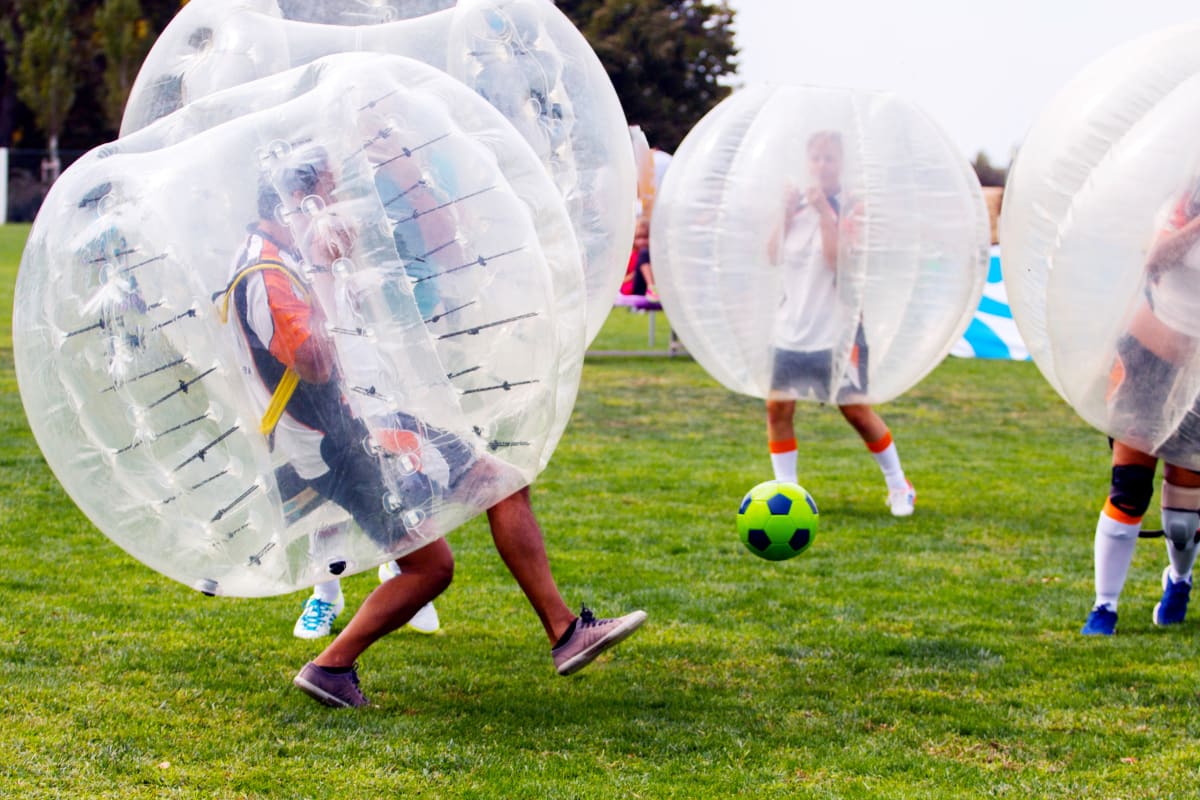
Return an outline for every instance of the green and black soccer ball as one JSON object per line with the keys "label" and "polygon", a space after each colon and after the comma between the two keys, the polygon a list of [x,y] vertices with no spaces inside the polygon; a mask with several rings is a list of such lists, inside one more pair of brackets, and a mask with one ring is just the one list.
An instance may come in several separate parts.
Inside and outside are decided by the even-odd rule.
{"label": "green and black soccer ball", "polygon": [[785,560],[800,554],[810,546],[817,532],[819,514],[815,501],[805,489],[794,483],[778,481],[768,481],[755,486],[745,496],[737,513],[737,528],[742,541],[751,552],[762,558],[773,561]]}

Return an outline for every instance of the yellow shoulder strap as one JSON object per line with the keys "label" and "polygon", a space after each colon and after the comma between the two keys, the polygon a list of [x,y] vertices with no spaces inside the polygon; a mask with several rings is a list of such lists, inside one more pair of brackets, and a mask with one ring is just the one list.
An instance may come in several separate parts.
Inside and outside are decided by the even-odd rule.
{"label": "yellow shoulder strap", "polygon": [[237,288],[243,280],[255,273],[267,271],[276,271],[281,272],[288,277],[294,287],[298,289],[304,299],[311,297],[307,287],[280,260],[264,259],[257,263],[238,272],[229,283],[223,292],[219,292],[217,296],[222,298],[218,310],[218,314],[222,323],[227,323],[230,301]]}
{"label": "yellow shoulder strap", "polygon": [[[265,436],[271,436],[298,386],[300,378],[294,369],[288,367],[280,379],[273,393],[260,424],[260,432]],[[310,295],[308,289],[281,261],[265,259],[238,272],[221,294],[222,300],[217,312],[222,323],[227,323],[230,300],[237,288],[244,279],[255,273],[271,270],[283,272],[306,300]]]}
{"label": "yellow shoulder strap", "polygon": [[265,436],[270,436],[274,431],[287,405],[299,384],[299,375],[290,367],[285,370],[278,383],[260,423],[260,432]]}

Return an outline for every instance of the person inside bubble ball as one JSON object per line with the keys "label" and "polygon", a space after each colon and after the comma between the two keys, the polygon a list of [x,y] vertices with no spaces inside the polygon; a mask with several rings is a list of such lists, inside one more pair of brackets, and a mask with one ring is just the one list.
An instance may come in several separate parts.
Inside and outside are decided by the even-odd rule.
{"label": "person inside bubble ball", "polygon": [[[782,225],[769,244],[769,258],[784,269],[782,297],[773,327],[771,392],[766,403],[768,444],[776,481],[797,482],[798,445],[794,425],[796,398],[807,397],[823,402],[835,401],[844,418],[858,432],[883,473],[888,490],[887,504],[894,516],[910,516],[914,511],[916,492],[903,471],[895,443],[886,424],[870,405],[856,401],[866,390],[868,352],[862,324],[840,298],[837,267],[840,237],[853,236],[851,225],[857,212],[841,186],[844,155],[841,133],[823,129],[811,135],[805,148],[812,185],[805,191],[789,190]],[[830,398],[836,347],[850,326],[857,326],[854,348],[836,394]]]}
{"label": "person inside bubble ball", "polygon": [[[485,469],[468,444],[454,435],[425,424],[408,414],[396,414],[385,430],[374,437],[344,402],[334,351],[321,304],[315,300],[311,283],[303,277],[303,262],[292,233],[277,213],[281,200],[272,184],[265,180],[259,186],[258,218],[237,254],[228,285],[217,297],[224,318],[235,321],[241,342],[242,370],[250,382],[271,447],[288,461],[278,481],[285,501],[307,488],[345,508],[369,536],[386,548],[405,535],[401,515],[386,512],[384,500],[392,495],[381,471],[379,457],[360,444],[380,438],[379,447],[393,455],[419,450],[435,455],[444,468],[443,487],[421,473],[400,477],[401,495],[397,501],[406,509],[421,508],[437,494],[470,491],[473,485],[469,476]],[[345,604],[338,580],[317,584],[293,630],[296,636],[309,639],[324,633]],[[282,172],[279,179],[297,206],[307,198],[328,197],[332,176],[319,159]],[[350,230],[326,227],[321,240],[312,242],[313,258],[332,260],[350,249]]]}
{"label": "person inside bubble ball", "polygon": [[[290,232],[276,210],[279,198],[260,190],[259,218],[242,250],[225,296],[233,298],[250,352],[274,375],[292,368],[300,377],[294,397],[307,382],[330,404],[336,367],[331,343],[320,333],[320,306],[311,302],[300,273],[301,261]],[[541,621],[551,645],[551,656],[559,675],[573,674],[636,631],[647,617],[640,609],[616,618],[596,618],[586,606],[576,616],[566,604],[551,573],[542,532],[533,511],[527,486],[488,508],[487,515],[495,547]],[[447,588],[453,575],[454,557],[444,537],[396,560],[396,573],[369,594],[340,635],[294,677],[294,685],[318,701],[336,707],[367,705],[357,677],[356,661],[376,640],[399,628]],[[309,480],[317,491],[348,509],[370,536],[376,517],[394,521],[394,515],[382,514],[378,461],[368,454],[361,471],[373,466],[375,475],[357,474],[347,481]],[[334,176],[320,158],[281,177],[293,205],[302,208],[314,195],[332,201]],[[335,224],[303,231],[309,257],[315,261],[344,256],[353,246],[353,230]],[[354,427],[356,438],[335,440],[326,433],[318,448],[323,459],[363,461],[362,431],[348,421],[349,415],[340,405],[341,417],[332,424]],[[441,453],[461,477],[474,471],[463,452],[453,448]],[[272,433],[279,447],[279,427],[293,412],[289,398]],[[371,506],[357,512],[338,497],[351,501],[369,495]],[[236,301],[239,285],[249,282],[246,302]],[[257,283],[265,300],[250,302],[251,288]],[[278,383],[267,381],[262,390],[276,392]],[[279,354],[271,350],[280,334]],[[299,473],[303,462],[290,464]],[[275,285],[276,293],[269,292],[268,281]]]}
{"label": "person inside bubble ball", "polygon": [[[1097,522],[1094,544],[1095,602],[1081,631],[1084,635],[1114,635],[1116,627],[1118,601],[1130,568],[1143,517],[1151,501],[1158,458],[1146,451],[1175,452],[1194,450],[1200,442],[1200,410],[1193,406],[1160,444],[1150,421],[1161,420],[1182,367],[1195,355],[1200,330],[1200,178],[1179,197],[1172,199],[1146,259],[1146,291],[1134,312],[1127,333],[1118,340],[1107,399],[1112,426],[1128,431],[1127,441],[1112,441],[1111,489]],[[1200,473],[1165,460],[1160,502],[1168,559],[1162,578],[1163,594],[1151,615],[1155,625],[1182,624],[1186,616],[1197,550],[1196,533],[1200,525]]]}

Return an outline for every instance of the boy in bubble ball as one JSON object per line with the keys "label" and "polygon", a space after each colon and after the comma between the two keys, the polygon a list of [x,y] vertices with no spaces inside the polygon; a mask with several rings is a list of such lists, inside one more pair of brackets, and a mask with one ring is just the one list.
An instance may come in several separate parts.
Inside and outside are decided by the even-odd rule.
{"label": "boy in bubble ball", "polygon": [[[299,257],[290,245],[291,236],[274,209],[279,200],[266,192],[260,197],[259,222],[251,232],[226,295],[236,294],[237,275],[246,274],[278,283],[277,308],[267,295],[267,312],[276,328],[270,340],[264,340],[260,329],[267,327],[263,308],[259,308],[260,327],[253,327],[249,303],[236,306],[251,350],[259,360],[274,359],[298,373],[298,395],[305,383],[308,391],[329,392],[335,368],[331,343],[320,332],[320,307],[308,300],[298,274]],[[549,640],[556,669],[562,676],[574,673],[638,629],[647,616],[639,610],[613,619],[595,617],[585,606],[577,616],[565,603],[551,573],[541,530],[532,510],[527,486],[487,509],[493,540],[503,560],[538,615]],[[335,708],[368,704],[359,686],[355,660],[376,640],[401,627],[449,586],[453,573],[453,555],[445,539],[438,539],[396,560],[394,574],[368,596],[342,632],[293,679],[296,686],[315,699]],[[371,496],[371,508],[352,508],[318,479],[310,481],[317,491],[348,509],[369,534],[377,516],[383,524],[395,524],[394,517],[382,513],[377,461],[369,453],[365,459],[375,466],[375,476],[358,473],[347,490],[353,496]],[[282,175],[292,205],[301,206],[314,195],[333,200],[334,176],[322,157]],[[344,257],[353,246],[353,229],[333,223],[309,232],[309,255],[316,260]],[[335,439],[325,434],[318,449],[323,457],[362,459],[361,436],[335,445]],[[452,471],[462,477],[472,471],[468,445],[439,446]],[[284,360],[270,350],[275,335],[292,344]],[[296,276],[269,267],[247,273],[247,268],[275,261]],[[331,609],[343,603],[339,585]],[[302,476],[304,464],[293,461],[291,466]],[[291,399],[280,421],[292,413]],[[251,338],[251,331],[260,340],[257,350]]]}
{"label": "boy in bubble ball", "polygon": [[[338,370],[322,307],[313,296],[313,286],[303,275],[303,262],[290,230],[275,213],[281,199],[266,180],[259,189],[259,218],[236,256],[229,284],[218,298],[224,317],[234,324],[245,347],[238,352],[263,419],[262,428],[273,448],[287,459],[287,467],[280,470],[281,489],[290,498],[306,487],[345,508],[373,539],[388,548],[405,535],[397,514],[388,513],[383,500],[390,495],[377,454],[360,445],[371,438],[369,431],[344,402]],[[408,414],[396,414],[382,448],[400,455],[428,441],[443,468],[441,487],[422,473],[397,477],[402,507],[415,509],[448,490],[469,491],[483,468],[468,444],[449,433],[427,426]],[[316,161],[283,173],[282,182],[295,199],[328,197],[330,176]],[[295,630],[306,632],[313,617],[335,615],[344,603],[337,581],[317,586]],[[352,232],[330,217],[321,230],[307,230],[314,239],[311,250],[330,261],[349,248]]]}
{"label": "boy in bubble ball", "polygon": [[[887,504],[894,516],[910,516],[914,510],[916,493],[904,472],[888,426],[870,405],[856,401],[866,390],[868,353],[862,323],[850,318],[851,312],[840,299],[837,267],[840,236],[849,235],[848,226],[855,216],[841,183],[844,154],[840,131],[820,130],[807,140],[806,154],[812,185],[803,194],[794,189],[787,196],[783,225],[769,244],[769,258],[784,268],[783,291],[773,330],[771,393],[766,403],[769,452],[776,481],[797,482],[798,445],[794,425],[796,397],[811,397],[821,402],[836,401],[839,411],[861,437],[883,473],[888,491]],[[857,325],[856,339],[848,367],[833,398],[828,388],[833,384],[834,350],[849,325]]]}
{"label": "boy in bubble ball", "polygon": [[[1119,339],[1107,397],[1113,425],[1129,431],[1126,441],[1112,441],[1112,466],[1110,492],[1099,517],[1094,540],[1095,602],[1081,631],[1085,635],[1114,635],[1116,627],[1118,601],[1130,568],[1143,517],[1151,501],[1158,458],[1147,453],[1148,449],[1166,453],[1195,452],[1200,448],[1200,412],[1193,406],[1159,446],[1149,421],[1160,420],[1181,370],[1195,356],[1200,332],[1200,183],[1199,179],[1180,197],[1170,201],[1165,219],[1148,253],[1146,292],[1132,316],[1127,333]],[[1160,498],[1163,530],[1169,562],[1162,575],[1163,595],[1151,614],[1155,626],[1179,624],[1185,620],[1197,550],[1196,533],[1200,523],[1200,473],[1165,461]]]}

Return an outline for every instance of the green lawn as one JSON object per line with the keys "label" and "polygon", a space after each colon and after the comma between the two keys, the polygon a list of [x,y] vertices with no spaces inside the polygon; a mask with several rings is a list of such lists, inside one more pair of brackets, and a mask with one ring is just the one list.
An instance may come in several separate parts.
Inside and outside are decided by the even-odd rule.
{"label": "green lawn", "polygon": [[[321,647],[289,635],[303,596],[250,600],[205,598],[140,566],[88,524],[51,477],[26,427],[12,371],[9,300],[24,227],[0,227],[0,708],[0,797],[143,798],[668,798],[724,797],[953,798],[969,797],[1194,798],[1200,774],[1196,622],[1162,632],[1149,622],[1164,559],[1161,543],[1143,542],[1127,589],[1119,637],[1102,642],[1077,635],[1091,597],[1091,533],[1108,482],[1106,444],[1065,407],[1030,364],[949,361],[908,396],[883,408],[920,496],[914,518],[896,521],[886,513],[879,471],[844,423],[830,409],[803,408],[801,475],[824,512],[816,544],[801,558],[776,564],[754,558],[737,540],[733,516],[744,490],[769,476],[760,403],[722,390],[687,358],[598,359],[588,362],[574,421],[534,495],[563,594],[607,614],[642,607],[651,617],[640,634],[572,679],[555,675],[540,627],[477,522],[450,535],[459,559],[455,583],[439,602],[444,635],[396,634],[369,651],[363,662],[364,689],[377,705],[358,712],[321,708],[290,687],[291,675]],[[645,347],[646,317],[616,311],[597,346],[613,350]],[[364,574],[346,582],[352,604],[373,586]]]}

